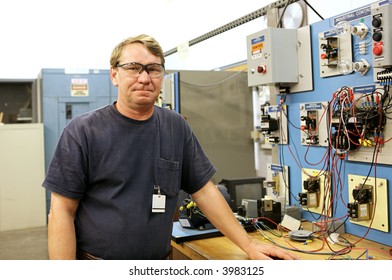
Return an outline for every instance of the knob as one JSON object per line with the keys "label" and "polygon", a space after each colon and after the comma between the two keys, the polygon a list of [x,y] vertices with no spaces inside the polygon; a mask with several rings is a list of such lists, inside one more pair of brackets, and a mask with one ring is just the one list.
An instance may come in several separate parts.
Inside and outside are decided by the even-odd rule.
{"label": "knob", "polygon": [[381,19],[381,18],[376,17],[374,18],[373,18],[372,22],[372,26],[375,27],[380,27],[382,22]]}
{"label": "knob", "polygon": [[324,53],[322,54],[321,55],[321,59],[326,59],[329,57]]}
{"label": "knob", "polygon": [[382,37],[382,33],[380,32],[374,32],[373,37],[372,35],[373,40],[378,42],[381,41]]}

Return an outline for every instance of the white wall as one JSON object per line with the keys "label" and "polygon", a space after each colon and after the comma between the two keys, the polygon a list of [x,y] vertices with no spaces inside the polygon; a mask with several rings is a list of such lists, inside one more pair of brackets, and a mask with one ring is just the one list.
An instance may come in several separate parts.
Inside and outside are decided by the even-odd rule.
{"label": "white wall", "polygon": [[[65,1],[43,0],[16,0],[8,1],[2,0],[0,6],[0,79],[35,79],[41,68],[108,68],[110,53],[115,44],[127,37],[141,33],[146,33],[156,38],[166,51],[274,2],[270,0],[248,0],[244,1],[232,0],[152,0],[148,1],[124,0],[99,1],[93,0],[69,0]],[[235,63],[246,59],[246,35],[256,32],[265,27],[264,20],[260,18],[191,47],[186,58],[180,57],[177,53],[167,57],[166,69],[178,69],[207,70]],[[335,0],[325,1],[309,0],[308,2],[325,18],[374,2],[369,0]],[[311,10],[309,16],[309,23],[320,20]]]}

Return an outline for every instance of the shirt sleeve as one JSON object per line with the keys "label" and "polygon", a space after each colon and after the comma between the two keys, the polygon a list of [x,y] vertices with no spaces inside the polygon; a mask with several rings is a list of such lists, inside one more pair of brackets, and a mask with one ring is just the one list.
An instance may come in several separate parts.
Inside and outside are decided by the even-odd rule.
{"label": "shirt sleeve", "polygon": [[42,186],[51,191],[70,198],[81,199],[86,189],[86,182],[87,178],[86,174],[87,166],[87,159],[83,150],[82,146],[72,125],[66,127],[60,137],[55,151]]}

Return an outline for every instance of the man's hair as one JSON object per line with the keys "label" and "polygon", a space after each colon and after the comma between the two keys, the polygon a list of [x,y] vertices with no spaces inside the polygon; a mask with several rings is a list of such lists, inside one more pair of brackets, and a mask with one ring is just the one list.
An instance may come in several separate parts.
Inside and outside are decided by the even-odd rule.
{"label": "man's hair", "polygon": [[136,43],[139,43],[143,45],[154,55],[161,58],[161,64],[164,65],[165,61],[164,55],[161,47],[157,41],[154,38],[144,34],[139,35],[134,37],[130,37],[124,40],[115,47],[112,52],[110,60],[110,66],[112,67],[116,67],[116,66],[119,62],[120,57],[124,48],[128,45]]}

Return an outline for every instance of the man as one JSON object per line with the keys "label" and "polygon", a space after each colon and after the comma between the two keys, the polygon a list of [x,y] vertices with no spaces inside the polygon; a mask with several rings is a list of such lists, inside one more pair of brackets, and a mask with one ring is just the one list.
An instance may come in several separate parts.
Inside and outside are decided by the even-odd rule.
{"label": "man", "polygon": [[267,244],[260,244],[253,241],[238,223],[220,192],[210,180],[215,171],[188,125],[178,113],[153,106],[162,88],[164,69],[164,57],[161,47],[154,39],[146,35],[142,35],[126,39],[113,49],[111,58],[110,78],[118,90],[118,97],[115,103],[74,118],[63,131],[46,176],[43,186],[52,192],[50,213],[48,219],[48,242],[50,259],[166,259],[170,251],[170,244],[172,221],[180,188],[191,194],[193,199],[211,222],[224,234],[248,254],[250,259],[267,259],[274,257],[285,259],[295,259],[296,257],[281,249]]}

